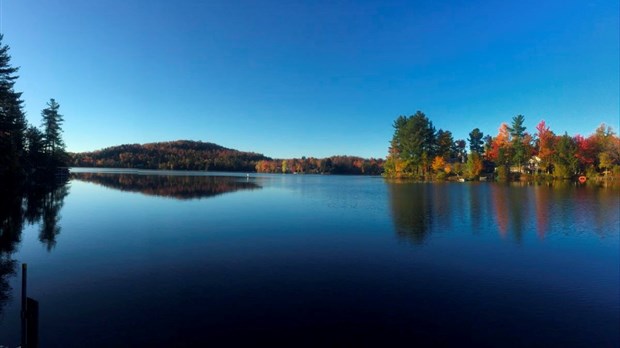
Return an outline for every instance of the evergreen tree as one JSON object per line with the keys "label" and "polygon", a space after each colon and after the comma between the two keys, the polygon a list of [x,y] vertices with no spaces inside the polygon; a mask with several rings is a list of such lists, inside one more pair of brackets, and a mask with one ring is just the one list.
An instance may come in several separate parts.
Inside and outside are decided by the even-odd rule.
{"label": "evergreen tree", "polygon": [[468,141],[470,145],[470,149],[471,153],[482,154],[483,152],[483,147],[482,145],[484,144],[483,139],[484,134],[478,129],[480,128],[475,128],[469,133],[469,137]]}
{"label": "evergreen tree", "polygon": [[15,82],[18,77],[16,74],[19,68],[11,66],[10,62],[9,47],[2,44],[3,35],[0,34],[0,177],[11,176],[18,176],[23,167],[22,159],[22,155],[24,147],[24,134],[27,126],[24,113],[22,107],[21,93],[13,91]]}
{"label": "evergreen tree", "polygon": [[61,134],[62,130],[61,126],[64,120],[62,115],[58,113],[60,105],[52,98],[47,104],[48,107],[42,110],[42,123],[44,138],[44,150],[51,160],[53,166],[62,165],[65,152],[65,145],[62,139],[62,135]]}
{"label": "evergreen tree", "polygon": [[464,163],[467,161],[466,144],[465,140],[459,139],[455,141],[456,157],[459,163]]}
{"label": "evergreen tree", "polygon": [[417,111],[414,115],[408,117],[400,116],[395,120],[394,124],[395,132],[391,143],[390,152],[386,165],[386,175],[391,177],[412,176],[424,176],[430,173],[431,165],[436,152],[436,131],[431,121],[421,111]]}
{"label": "evergreen tree", "polygon": [[409,162],[413,171],[417,174],[425,174],[430,168],[431,162],[434,156],[435,142],[435,130],[430,120],[421,111],[417,111],[414,115],[410,116],[400,133],[400,143],[402,147],[401,155],[403,159]]}
{"label": "evergreen tree", "polygon": [[437,133],[437,155],[442,157],[444,161],[448,161],[454,159],[456,156],[456,152],[455,143],[451,132],[440,129]]}
{"label": "evergreen tree", "polygon": [[511,138],[512,159],[512,163],[518,165],[520,170],[527,159],[527,149],[523,141],[525,134],[526,127],[523,126],[524,120],[524,115],[518,115],[512,118],[512,126],[508,128]]}
{"label": "evergreen tree", "polygon": [[37,128],[33,126],[29,126],[25,133],[26,147],[26,161],[30,167],[35,167],[39,166],[43,164],[44,152],[44,136],[42,132]]}

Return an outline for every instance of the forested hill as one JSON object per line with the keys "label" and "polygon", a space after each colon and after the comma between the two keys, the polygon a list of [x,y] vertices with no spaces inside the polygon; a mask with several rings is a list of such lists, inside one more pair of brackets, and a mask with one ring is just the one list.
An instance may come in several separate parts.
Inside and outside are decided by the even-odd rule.
{"label": "forested hill", "polygon": [[334,156],[322,159],[312,158],[272,159],[261,154],[230,149],[211,143],[198,141],[178,140],[178,141],[143,144],[130,144],[111,147],[96,151],[70,154],[71,160],[71,166],[80,167],[135,168],[150,169],[229,171],[272,173],[343,174],[352,174],[377,175],[382,173],[384,160],[380,159],[368,159],[352,156]]}
{"label": "forested hill", "polygon": [[270,158],[258,153],[240,151],[226,148],[216,144],[198,141],[180,140],[176,141],[143,144],[130,144],[111,147],[96,151],[71,154],[72,165],[79,167],[106,167],[129,168],[158,169],[193,170],[234,171],[254,171],[257,162],[261,160],[270,160]]}

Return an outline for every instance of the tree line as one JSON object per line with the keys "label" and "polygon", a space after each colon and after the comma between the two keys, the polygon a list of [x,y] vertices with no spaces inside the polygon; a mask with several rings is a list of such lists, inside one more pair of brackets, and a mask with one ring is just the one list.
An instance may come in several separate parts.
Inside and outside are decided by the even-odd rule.
{"label": "tree line", "polygon": [[266,160],[262,160],[257,163],[255,168],[257,173],[288,173],[311,174],[346,174],[369,175],[380,175],[383,171],[384,160],[371,158],[369,159],[353,156],[331,156],[331,157],[319,159],[320,158],[307,157],[287,159]]}
{"label": "tree line", "polygon": [[620,139],[611,128],[603,124],[588,137],[555,134],[544,121],[539,122],[533,135],[527,131],[524,125],[525,117],[521,115],[514,116],[510,125],[502,123],[496,136],[485,135],[477,127],[470,132],[467,141],[460,139],[455,140],[451,132],[443,129],[436,130],[431,120],[421,111],[417,111],[413,116],[399,116],[394,122],[394,134],[391,141],[385,165],[385,176],[392,178],[411,178],[421,180],[436,180],[461,178],[474,180],[491,177],[501,180],[528,179],[568,179],[583,175],[589,178],[612,177],[620,175]]}
{"label": "tree line", "polygon": [[41,112],[41,128],[28,124],[23,107],[22,92],[15,91],[15,84],[18,78],[17,73],[20,68],[11,66],[10,48],[2,43],[3,35],[0,34],[0,179],[4,183],[19,181],[35,178],[48,178],[57,168],[65,165],[66,161],[65,145],[62,138],[62,131],[63,117],[59,112],[60,105],[52,98]]}
{"label": "tree line", "polygon": [[263,173],[295,173],[318,174],[362,174],[377,175],[382,174],[384,159],[367,159],[351,156],[335,156],[321,159],[309,157],[286,159],[272,159],[258,153],[240,151],[223,147],[212,143],[197,141],[180,140],[178,141],[153,143],[145,144],[130,144],[111,147],[96,151],[70,154],[70,164],[77,167],[105,167],[180,170],[256,172]]}

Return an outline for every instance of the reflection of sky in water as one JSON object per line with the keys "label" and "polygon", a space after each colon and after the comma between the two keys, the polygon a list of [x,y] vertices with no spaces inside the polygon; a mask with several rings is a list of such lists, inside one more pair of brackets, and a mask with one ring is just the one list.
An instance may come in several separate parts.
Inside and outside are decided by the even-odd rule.
{"label": "reflection of sky in water", "polygon": [[[182,200],[124,192],[74,179],[60,215],[62,230],[51,253],[37,239],[37,226],[27,226],[15,258],[30,265],[31,293],[45,305],[40,327],[52,346],[66,343],[60,335],[73,337],[75,344],[88,343],[79,337],[96,337],[101,327],[139,345],[153,339],[176,343],[165,335],[172,328],[180,332],[199,324],[213,337],[232,328],[263,327],[266,335],[271,327],[286,328],[291,335],[312,331],[321,335],[337,327],[342,333],[373,334],[432,343],[433,330],[439,327],[475,340],[494,340],[519,332],[530,332],[536,343],[587,342],[591,337],[615,340],[620,309],[618,191],[574,188],[513,187],[490,184],[387,184],[381,178],[295,175],[257,175],[235,178],[255,183],[260,190],[241,190],[204,199]],[[1,326],[16,338],[19,314],[16,300],[6,307]],[[15,297],[18,293],[17,278],[11,278]],[[133,331],[128,331],[136,321],[142,324]],[[581,326],[583,335],[572,329]]]}

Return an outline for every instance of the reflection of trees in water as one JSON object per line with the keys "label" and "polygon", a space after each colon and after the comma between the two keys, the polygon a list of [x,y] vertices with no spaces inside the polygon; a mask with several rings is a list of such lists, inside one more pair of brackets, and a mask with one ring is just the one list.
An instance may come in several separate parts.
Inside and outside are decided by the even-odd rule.
{"label": "reflection of trees in water", "polygon": [[492,197],[494,215],[500,233],[503,237],[507,237],[509,232],[511,232],[516,241],[521,241],[523,237],[524,231],[527,225],[527,221],[531,219],[530,211],[531,207],[530,196],[531,192],[525,188],[516,187],[501,183],[502,184],[492,184],[490,190]]}
{"label": "reflection of trees in water", "polygon": [[16,261],[12,259],[12,255],[21,238],[21,232],[23,224],[22,213],[21,197],[4,191],[0,193],[0,312],[10,298],[11,288],[9,284],[9,279],[15,272]]}
{"label": "reflection of trees in water", "polygon": [[550,193],[552,189],[547,186],[541,185],[534,187],[535,211],[536,211],[536,227],[537,235],[540,239],[544,239],[546,235],[549,228],[549,209]]}
{"label": "reflection of trees in water", "polygon": [[453,184],[390,183],[388,187],[393,221],[397,235],[418,244],[424,243],[431,233],[439,233],[457,228],[471,229],[472,233],[490,228],[505,238],[511,238],[517,243],[521,243],[529,232],[536,233],[541,240],[550,233],[596,233],[602,236],[610,234],[618,233],[618,207],[620,200],[619,190],[609,188],[580,186],[573,183],[562,182],[552,185],[534,185],[521,183],[503,184],[497,183]]}
{"label": "reflection of trees in water", "polygon": [[402,238],[406,238],[416,244],[422,244],[428,236],[430,226],[432,222],[432,207],[433,201],[428,192],[429,188],[429,184],[411,183],[404,184],[389,184],[389,191],[392,215],[397,235]]}
{"label": "reflection of trees in water", "polygon": [[469,184],[467,194],[469,198],[469,218],[471,222],[472,231],[475,233],[478,233],[482,227],[481,222],[482,213],[484,208],[482,203],[483,195],[485,194],[481,189],[480,185],[473,186]]}
{"label": "reflection of trees in water", "polygon": [[567,234],[578,232],[594,232],[603,235],[605,230],[609,230],[609,221],[617,220],[618,191],[595,186],[591,187],[580,186],[570,182],[559,182],[552,185],[526,185],[518,183],[510,185],[504,185],[496,184],[490,185],[495,220],[501,236],[511,235],[518,242],[522,240],[526,232],[530,230],[535,230],[539,238],[544,239],[549,232],[561,232]]}
{"label": "reflection of trees in water", "polygon": [[[518,243],[523,239],[524,232],[528,225],[528,222],[532,217],[531,211],[533,203],[531,201],[531,191],[524,187],[517,187],[502,183],[500,184],[491,184],[490,192],[492,196],[493,210],[498,228],[500,233],[503,237],[507,237],[510,231]],[[539,205],[539,202],[534,203]]]}
{"label": "reflection of trees in water", "polygon": [[12,257],[21,239],[24,223],[32,224],[40,223],[40,230],[39,239],[46,247],[49,252],[56,243],[56,236],[60,233],[59,218],[59,213],[63,205],[63,201],[68,193],[68,187],[63,183],[58,185],[29,187],[20,189],[0,189],[0,312],[9,299],[11,290],[9,283],[9,278],[16,274],[16,268],[17,262]]}
{"label": "reflection of trees in water", "polygon": [[5,305],[10,299],[11,288],[9,284],[9,278],[16,274],[16,266],[17,262],[10,257],[10,256],[0,252],[0,315]]}
{"label": "reflection of trees in water", "polygon": [[239,190],[260,189],[260,186],[252,182],[241,181],[241,179],[221,176],[205,176],[149,175],[129,174],[107,173],[73,173],[72,178],[83,181],[98,184],[106,187],[129,192],[139,192],[148,195],[170,197],[178,199],[191,199],[209,197]]}
{"label": "reflection of trees in water", "polygon": [[495,184],[491,186],[492,203],[494,214],[499,231],[502,236],[506,237],[508,232],[509,216],[509,211],[507,205],[506,207],[507,202],[506,197],[509,187],[501,184]]}
{"label": "reflection of trees in water", "polygon": [[42,243],[46,245],[48,252],[56,246],[56,236],[60,233],[61,229],[59,225],[60,216],[59,213],[64,204],[64,199],[68,194],[68,186],[64,185],[44,195],[42,202],[43,208],[39,238]]}

